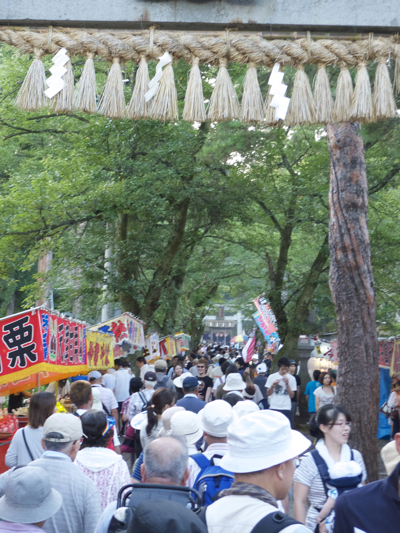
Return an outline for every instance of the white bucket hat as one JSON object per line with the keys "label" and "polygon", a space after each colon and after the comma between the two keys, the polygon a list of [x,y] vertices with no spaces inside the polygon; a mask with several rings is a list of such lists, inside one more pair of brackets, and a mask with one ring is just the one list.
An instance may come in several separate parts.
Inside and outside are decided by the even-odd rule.
{"label": "white bucket hat", "polygon": [[233,422],[234,418],[232,407],[229,403],[223,400],[216,400],[207,404],[198,414],[200,425],[203,431],[211,436],[223,438],[227,436],[228,432],[228,426]]}
{"label": "white bucket hat", "polygon": [[100,387],[92,387],[92,391],[93,401],[92,409],[103,411],[103,406],[101,400],[101,398]]}
{"label": "white bucket hat", "polygon": [[189,411],[182,411],[174,414],[171,419],[171,429],[173,434],[184,436],[186,441],[187,446],[195,443],[202,437],[203,433],[199,423],[199,418],[197,414]]}
{"label": "white bucket hat", "polygon": [[245,400],[237,403],[233,408],[233,412],[236,420],[248,414],[255,412],[259,412],[260,410],[259,408],[254,401],[250,400]]}
{"label": "white bucket hat", "polygon": [[182,389],[183,385],[183,381],[187,376],[188,378],[187,373],[182,373],[182,374],[174,379],[173,382],[175,386]]}
{"label": "white bucket hat", "polygon": [[147,411],[144,411],[139,413],[132,418],[131,423],[130,423],[132,428],[140,430],[143,423],[146,422],[146,426],[147,424]]}
{"label": "white bucket hat", "polygon": [[240,373],[232,373],[227,376],[226,381],[223,387],[223,390],[228,391],[242,391],[246,388],[247,384],[244,382]]}
{"label": "white bucket hat", "polygon": [[228,453],[221,459],[220,467],[235,473],[249,473],[263,470],[282,463],[298,456],[305,452],[312,443],[298,431],[291,430],[289,421],[286,416],[276,411],[264,410],[257,413],[252,413],[244,416],[229,426],[227,440],[229,448]]}

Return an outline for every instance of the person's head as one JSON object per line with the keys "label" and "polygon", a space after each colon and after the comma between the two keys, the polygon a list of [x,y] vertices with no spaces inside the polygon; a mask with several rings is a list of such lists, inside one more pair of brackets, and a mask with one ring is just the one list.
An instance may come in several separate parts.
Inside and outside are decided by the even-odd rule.
{"label": "person's head", "polygon": [[265,375],[267,371],[267,367],[265,363],[259,363],[256,368],[258,376],[259,375]]}
{"label": "person's head", "polygon": [[177,398],[176,392],[172,391],[167,388],[158,388],[154,393],[152,397],[152,404],[147,408],[148,422],[146,428],[146,432],[149,437],[152,431],[158,422],[158,417],[161,418],[162,413],[167,409],[175,405]]}
{"label": "person's head", "polygon": [[116,358],[115,360],[114,358],[114,367],[117,371],[120,368],[122,368],[122,360],[120,358]]}
{"label": "person's head", "polygon": [[89,382],[79,380],[79,381],[74,382],[71,386],[69,394],[71,402],[79,409],[90,409],[93,403],[92,388]]}
{"label": "person's head", "polygon": [[295,360],[290,360],[289,371],[289,372],[291,375],[295,375],[296,373],[297,368],[297,364]]}
{"label": "person's head", "polygon": [[94,371],[89,372],[88,376],[88,380],[91,385],[94,384],[101,384],[102,382],[102,374],[98,371],[94,370]]}
{"label": "person's head", "polygon": [[227,360],[225,360],[223,364],[222,362],[220,365],[222,373],[225,375],[225,373],[227,369],[230,365],[231,363]]}
{"label": "person's head", "polygon": [[281,357],[278,361],[278,370],[280,374],[284,376],[285,375],[287,374],[289,370],[290,362],[288,358],[286,357]]}
{"label": "person's head", "polygon": [[198,381],[196,377],[192,376],[189,374],[183,379],[182,384],[182,389],[184,394],[197,394],[198,390]]}
{"label": "person's head", "polygon": [[163,437],[166,433],[171,431],[171,419],[174,414],[178,412],[185,411],[185,408],[178,406],[174,406],[169,408],[165,410],[164,411],[161,418],[162,419],[163,427]]}
{"label": "person's head", "polygon": [[235,364],[239,370],[245,367],[245,362],[243,358],[241,357],[240,357],[235,360]]}
{"label": "person's head", "polygon": [[198,374],[201,376],[205,375],[207,373],[208,367],[208,361],[204,358],[200,358],[198,361],[197,366]]}
{"label": "person's head", "polygon": [[141,356],[139,356],[136,360],[136,364],[139,369],[143,367],[146,363],[146,361],[145,357]]}
{"label": "person's head", "polygon": [[72,414],[62,413],[55,413],[46,420],[43,427],[42,446],[47,451],[56,451],[64,454],[70,457],[74,462],[80,446],[80,440],[83,434],[82,425],[80,418]]}
{"label": "person's head", "polygon": [[[20,467],[10,473],[5,485],[4,494],[0,499],[0,520],[20,524],[30,524],[38,527],[42,527],[47,519],[54,515],[60,508],[63,500],[61,495],[57,490],[52,489],[50,476],[43,468],[28,466]],[[23,531],[22,527],[19,531]]]}
{"label": "person's head", "polygon": [[233,407],[239,402],[244,401],[243,397],[242,397],[235,392],[229,392],[223,396],[223,400],[228,403],[231,407]]}
{"label": "person's head", "polygon": [[143,387],[143,381],[138,377],[133,377],[132,379],[131,377],[129,388],[130,395],[131,395],[136,392],[139,392]]}
{"label": "person's head", "polygon": [[155,363],[154,368],[155,366],[155,372],[158,373],[165,373],[167,370],[168,366],[166,361],[162,359],[158,359]]}
{"label": "person's head", "polygon": [[246,388],[246,384],[243,380],[241,374],[238,372],[234,373],[232,373],[227,375],[225,383],[223,387],[223,390],[228,392],[232,391],[236,391],[242,393],[242,391]]}
{"label": "person's head", "polygon": [[216,400],[207,404],[198,414],[200,426],[202,429],[209,445],[215,442],[226,442],[229,425],[233,422],[234,418],[232,407],[229,403],[223,400]]}
{"label": "person's head", "polygon": [[319,382],[324,386],[330,386],[333,380],[331,375],[327,372],[322,372],[319,377]]}
{"label": "person's head", "polygon": [[313,373],[313,380],[315,381],[319,381],[319,379],[321,372],[320,370],[314,370]]}
{"label": "person's head", "polygon": [[186,533],[207,533],[207,528],[203,521],[190,509],[181,504],[170,499],[151,499],[140,502],[135,509],[131,523],[127,532],[156,533],[176,533],[184,531]]}
{"label": "person's head", "polygon": [[130,367],[128,360],[127,362],[126,358],[125,358],[121,360],[121,364],[122,368],[127,369],[125,368],[129,368],[129,365]]}
{"label": "person's head", "polygon": [[254,412],[259,412],[260,410],[256,403],[254,401],[248,400],[243,400],[242,402],[238,402],[234,407],[233,405],[233,411],[236,417],[239,418]]}
{"label": "person's head", "polygon": [[281,413],[269,410],[264,410],[245,415],[229,426],[227,440],[229,449],[220,462],[221,467],[235,474],[235,481],[254,484],[268,491],[278,500],[283,500],[287,495],[292,484],[295,467],[295,458],[305,452],[312,443],[298,431],[291,430],[289,420]]}
{"label": "person's head", "polygon": [[238,367],[234,364],[229,363],[229,365],[226,369],[225,371],[225,375],[226,377],[231,374],[235,373],[239,373],[239,371]]}
{"label": "person's head", "polygon": [[176,355],[174,357],[173,355],[172,362],[172,366],[176,366],[175,365],[178,361],[179,357],[180,356]]}
{"label": "person's head", "polygon": [[172,434],[185,439],[186,446],[190,446],[193,445],[203,437],[203,431],[200,426],[200,422],[199,418],[197,414],[193,412],[184,410],[176,413],[171,417],[171,428]]}
{"label": "person's head", "polygon": [[38,392],[33,394],[30,400],[29,407],[29,421],[28,423],[31,428],[35,429],[43,426],[45,422],[54,412],[56,404],[56,399],[53,393],[47,392]]}
{"label": "person's head", "polygon": [[155,372],[149,371],[148,373],[147,371],[144,377],[144,383],[145,389],[154,389],[155,386],[157,382],[157,377]]}
{"label": "person's head", "polygon": [[66,385],[67,379],[63,379],[58,381],[59,388],[63,388]]}
{"label": "person's head", "polygon": [[183,365],[179,362],[175,365],[174,370],[175,377],[179,377],[183,372]]}
{"label": "person's head", "polygon": [[351,429],[351,418],[348,412],[341,406],[331,405],[326,405],[320,408],[310,421],[310,434],[317,439],[322,439],[338,444],[346,444],[348,441]]}
{"label": "person's head", "polygon": [[155,440],[148,444],[144,450],[143,462],[141,469],[142,479],[143,483],[164,484],[168,485],[185,486],[189,473],[187,466],[188,462],[188,452],[186,446],[176,439],[171,437],[163,437]]}
{"label": "person's head", "polygon": [[400,391],[400,379],[397,379],[394,384],[394,389],[397,393],[398,392]]}
{"label": "person's head", "polygon": [[254,396],[255,398],[256,391],[255,386],[251,384],[247,384],[247,385],[244,391],[243,392],[243,398],[253,400]]}
{"label": "person's head", "polygon": [[101,447],[105,448],[109,445],[110,441],[113,437],[113,426],[110,424],[106,415],[103,411],[92,409],[83,414],[81,417],[83,436],[83,440],[81,445],[81,449],[93,447]]}

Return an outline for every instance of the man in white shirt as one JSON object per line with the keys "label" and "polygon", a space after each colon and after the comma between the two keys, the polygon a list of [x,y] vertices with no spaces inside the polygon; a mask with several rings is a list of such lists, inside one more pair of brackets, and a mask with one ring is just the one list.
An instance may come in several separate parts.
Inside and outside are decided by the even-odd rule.
{"label": "man in white shirt", "polygon": [[57,402],[60,398],[64,398],[69,392],[70,388],[70,382],[66,379],[62,380],[60,380],[57,382],[50,383],[46,389],[46,392],[50,392],[56,395]]}
{"label": "man in white shirt", "polygon": [[103,372],[103,378],[102,385],[107,388],[110,389],[115,395],[115,388],[116,380],[114,375],[112,375],[116,372],[114,368],[110,368],[105,372]]}
{"label": "man in white shirt", "polygon": [[95,387],[99,389],[100,393],[100,397],[103,409],[107,415],[112,416],[118,421],[118,403],[113,392],[109,389],[102,386],[102,381],[103,377],[99,371],[93,370],[88,375],[89,382],[93,388]]}
{"label": "man in white shirt", "polygon": [[295,458],[305,452],[312,443],[299,432],[291,430],[288,419],[280,413],[267,410],[263,410],[245,415],[229,426],[227,441],[229,449],[220,462],[221,467],[235,474],[235,481],[231,487],[222,491],[218,500],[206,508],[205,518],[209,533],[250,533],[256,527],[262,531],[269,531],[279,521],[282,526],[281,533],[310,533],[306,527],[278,510],[278,500],[284,500],[287,496],[292,484],[295,467]]}
{"label": "man in white shirt", "polygon": [[128,361],[120,359],[115,359],[114,363],[116,368],[115,377],[116,378],[115,393],[116,399],[118,403],[118,408],[119,414],[122,407],[122,403],[130,396],[129,392],[129,388],[130,380],[133,376],[128,372]]}
{"label": "man in white shirt", "polygon": [[267,380],[266,384],[267,392],[269,399],[270,409],[281,412],[283,414],[291,421],[291,399],[294,395],[297,388],[297,384],[295,378],[289,372],[290,360],[285,357],[281,357],[278,361],[278,372],[270,375]]}
{"label": "man in white shirt", "polygon": [[[208,446],[206,450],[202,455],[211,461],[214,456],[214,465],[219,466],[221,458],[228,452],[227,436],[228,432],[228,427],[233,421],[234,417],[232,408],[230,404],[223,400],[215,400],[204,407],[198,414],[200,426],[204,433],[204,438],[207,442]],[[194,487],[196,479],[202,470],[193,457],[189,457],[188,467],[189,469],[189,477],[187,483],[188,487]]]}

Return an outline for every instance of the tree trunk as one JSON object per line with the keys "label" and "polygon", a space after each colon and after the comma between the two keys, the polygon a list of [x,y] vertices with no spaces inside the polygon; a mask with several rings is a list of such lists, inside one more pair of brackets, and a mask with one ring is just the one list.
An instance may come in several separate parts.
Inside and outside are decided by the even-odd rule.
{"label": "tree trunk", "polygon": [[352,428],[351,445],[362,453],[366,465],[369,482],[378,479],[378,472],[376,439],[378,423],[379,380],[378,371],[378,347],[376,327],[376,303],[370,253],[370,245],[367,221],[368,194],[363,142],[357,134],[358,128],[355,123],[346,123],[341,126],[329,125],[327,131],[331,165],[331,177],[329,198],[330,218],[330,287],[337,317],[338,331],[338,402],[348,410],[352,418]]}

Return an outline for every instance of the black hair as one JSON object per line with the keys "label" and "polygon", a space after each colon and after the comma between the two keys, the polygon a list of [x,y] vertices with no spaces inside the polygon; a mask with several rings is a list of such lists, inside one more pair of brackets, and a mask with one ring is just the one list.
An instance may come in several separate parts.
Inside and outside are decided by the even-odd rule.
{"label": "black hair", "polygon": [[146,361],[145,357],[143,356],[139,356],[138,358],[137,356],[136,362],[143,363],[147,362]]}
{"label": "black hair", "polygon": [[222,366],[226,361],[227,360],[223,357],[221,357],[218,362],[220,366],[221,368]]}
{"label": "black hair", "polygon": [[122,362],[120,363],[123,368],[125,368],[129,367],[129,362],[125,359],[120,361]]}
{"label": "black hair", "polygon": [[229,366],[231,366],[231,363],[228,361],[224,361],[224,363],[220,364],[221,370],[224,375],[226,371]]}
{"label": "black hair", "polygon": [[240,357],[236,359],[235,363],[236,365],[236,363],[240,365],[240,367],[244,367],[245,366],[245,362],[243,358],[244,357]]}
{"label": "black hair", "polygon": [[176,404],[177,397],[177,393],[167,388],[158,388],[154,393],[151,400],[152,404],[147,408],[148,419],[148,423],[146,429],[147,436],[150,436],[153,429],[157,424],[158,420],[157,415],[161,415],[164,409],[167,404],[171,407]]}
{"label": "black hair", "polygon": [[33,394],[30,400],[29,407],[29,426],[34,429],[44,425],[45,421],[53,414],[56,403],[56,399],[53,393],[47,392],[38,392]]}
{"label": "black hair", "polygon": [[83,439],[80,449],[95,447],[101,447],[105,448],[109,445],[110,441],[113,436],[113,428],[109,429],[103,436],[103,433],[107,426],[107,416],[103,411],[92,409],[85,412],[80,418],[82,423]]}
{"label": "black hair", "polygon": [[244,401],[244,399],[242,398],[237,394],[233,392],[229,392],[231,393],[228,393],[222,398],[233,407],[240,401]]}
{"label": "black hair", "polygon": [[114,358],[114,365],[119,366],[121,366],[121,360],[120,358],[116,358],[115,360]]}
{"label": "black hair", "polygon": [[278,361],[278,368],[280,368],[282,366],[288,367],[290,366],[290,362],[288,358],[286,357],[281,357]]}
{"label": "black hair", "polygon": [[129,391],[131,395],[136,392],[139,392],[143,387],[143,381],[138,377],[134,377],[130,379]]}
{"label": "black hair", "polygon": [[313,374],[313,378],[315,381],[319,381],[319,377],[321,373],[321,371],[319,370],[314,370]]}
{"label": "black hair", "polygon": [[[74,444],[76,441],[70,442],[72,441],[66,442],[55,442],[50,440],[46,440],[46,438],[44,438],[45,449],[47,450],[54,451],[61,451],[66,449],[70,444]],[[47,439],[63,439],[64,435],[58,432],[50,432],[46,434]]]}
{"label": "black hair", "polygon": [[317,413],[311,418],[309,429],[310,433],[314,438],[319,439],[324,438],[324,435],[318,426],[323,425],[332,427],[335,423],[338,418],[339,414],[344,414],[348,422],[351,422],[351,417],[350,415],[343,406],[330,404],[329,405],[325,405],[319,409]]}
{"label": "black hair", "polygon": [[225,372],[225,376],[229,376],[227,375],[234,373],[239,373],[239,370],[235,364],[232,364],[230,363]]}

